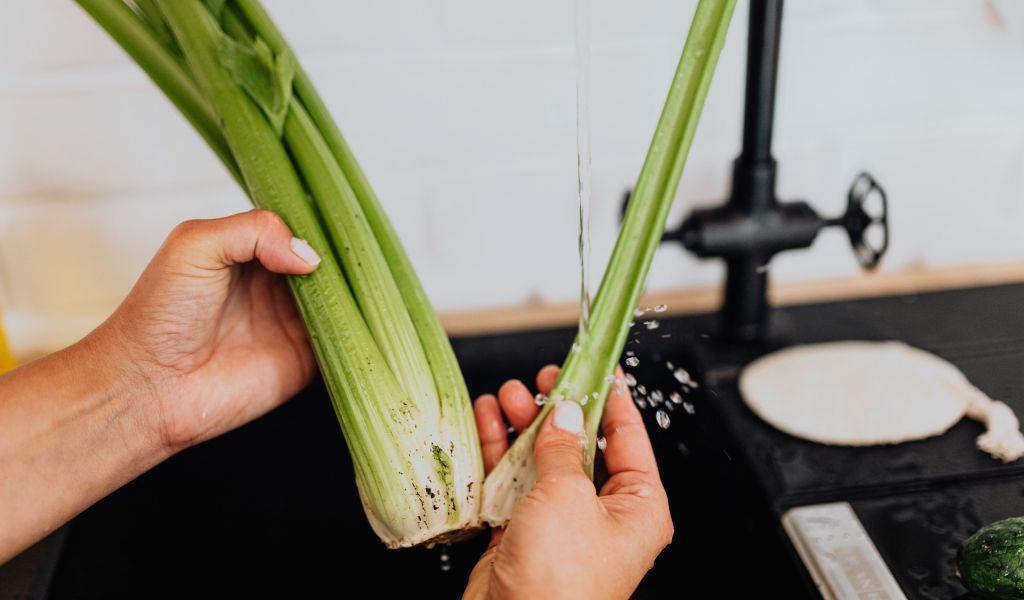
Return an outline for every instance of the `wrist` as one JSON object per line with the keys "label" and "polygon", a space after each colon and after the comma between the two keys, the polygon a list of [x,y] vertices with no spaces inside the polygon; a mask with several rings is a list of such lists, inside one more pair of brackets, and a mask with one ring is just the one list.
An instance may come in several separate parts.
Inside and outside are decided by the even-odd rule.
{"label": "wrist", "polygon": [[116,416],[116,430],[110,433],[123,437],[124,447],[133,451],[133,459],[149,468],[173,453],[165,442],[158,393],[159,383],[152,370],[147,369],[144,361],[133,355],[129,341],[108,321],[77,343],[63,351],[61,358],[81,389],[83,397],[105,405],[103,412]]}

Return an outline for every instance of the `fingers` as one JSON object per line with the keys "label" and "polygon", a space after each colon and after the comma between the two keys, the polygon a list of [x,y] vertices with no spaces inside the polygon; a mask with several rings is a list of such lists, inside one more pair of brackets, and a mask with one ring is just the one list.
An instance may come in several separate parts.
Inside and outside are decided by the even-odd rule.
{"label": "fingers", "polygon": [[508,435],[497,400],[493,394],[487,394],[479,397],[474,404],[474,410],[477,428],[480,440],[484,463],[485,473],[489,473],[498,463],[508,448]]}
{"label": "fingers", "polygon": [[584,417],[581,406],[574,401],[564,400],[555,403],[552,411],[539,430],[534,446],[534,455],[538,481],[552,480],[568,476],[582,476],[589,481],[585,474],[583,462],[584,434]]}
{"label": "fingers", "polygon": [[257,259],[268,271],[285,274],[306,274],[312,272],[320,262],[319,254],[304,241],[293,237],[289,228],[275,213],[263,210],[253,210],[224,218],[186,221],[175,228],[161,252],[168,252],[181,266],[213,271]]}
{"label": "fingers", "polygon": [[520,380],[511,380],[503,384],[498,393],[498,400],[502,410],[512,426],[518,431],[522,431],[530,425],[538,414],[539,410],[533,395],[525,385]]}
{"label": "fingers", "polygon": [[604,451],[604,461],[611,478],[620,473],[633,472],[650,477],[652,481],[658,481],[660,485],[654,453],[639,411],[632,401],[628,388],[622,381],[622,372],[620,368],[608,398],[602,420],[602,432],[607,441],[607,445]]}
{"label": "fingers", "polygon": [[548,395],[554,387],[560,372],[560,368],[555,365],[551,364],[542,368],[538,373],[536,380],[538,391],[544,395]]}

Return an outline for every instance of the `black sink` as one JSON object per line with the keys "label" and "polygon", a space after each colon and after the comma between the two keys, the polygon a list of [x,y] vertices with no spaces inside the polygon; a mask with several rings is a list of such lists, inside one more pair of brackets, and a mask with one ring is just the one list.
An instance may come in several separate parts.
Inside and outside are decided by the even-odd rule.
{"label": "black sink", "polygon": [[[826,447],[792,438],[762,423],[742,405],[735,390],[735,376],[745,363],[771,348],[729,345],[715,340],[713,315],[665,318],[657,331],[640,330],[628,347],[641,361],[633,371],[648,388],[669,391],[679,387],[665,362],[686,368],[701,386],[687,394],[693,415],[676,406],[669,429],[660,429],[650,408],[645,413],[671,501],[677,536],[638,589],[636,598],[678,598],[713,584],[722,597],[759,597],[769,591],[787,599],[818,596],[778,523],[788,507],[837,500],[849,500],[909,598],[956,598],[963,592],[951,574],[951,550],[976,525],[1024,511],[1013,500],[1024,484],[1021,465],[1002,465],[972,449],[978,426],[965,421],[940,438],[889,448],[847,449]],[[341,432],[319,381],[286,405],[246,427],[178,455],[89,509],[69,526],[49,591],[49,598],[276,596],[303,597],[329,589],[344,597],[352,582],[379,587],[384,596],[458,598],[485,537],[450,547],[451,570],[442,571],[439,549],[386,551],[366,525]],[[778,312],[790,326],[787,343],[843,339],[902,339],[951,359],[983,390],[1024,414],[1024,311],[1024,284],[787,308]],[[561,362],[573,336],[572,328],[457,339],[454,345],[473,395],[494,390],[512,376],[529,382],[542,365]],[[915,543],[914,524],[931,528],[926,548]],[[934,517],[900,520],[899,515],[926,513],[935,505]]]}

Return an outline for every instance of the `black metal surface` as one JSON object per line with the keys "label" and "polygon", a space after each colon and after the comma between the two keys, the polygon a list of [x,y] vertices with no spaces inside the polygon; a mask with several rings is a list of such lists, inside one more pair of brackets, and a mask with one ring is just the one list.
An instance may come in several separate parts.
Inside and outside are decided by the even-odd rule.
{"label": "black metal surface", "polygon": [[925,600],[967,600],[966,591],[957,578],[955,558],[961,541],[975,532],[983,525],[1024,513],[1024,478],[1014,477],[949,486],[931,491],[854,501],[852,506],[884,559],[909,598]]}
{"label": "black metal surface", "polygon": [[[641,585],[636,598],[678,598],[712,582],[722,597],[816,597],[778,525],[779,516],[786,506],[849,499],[910,598],[955,598],[960,591],[949,577],[949,552],[976,525],[1024,511],[1013,491],[1024,489],[1022,466],[999,464],[973,448],[977,425],[964,421],[942,437],[900,446],[858,449],[828,447],[797,440],[759,421],[742,405],[731,384],[741,365],[770,348],[723,344],[713,338],[713,315],[666,319],[654,332],[639,327],[628,346],[641,360],[633,372],[649,389],[679,390],[666,361],[686,367],[702,386],[685,396],[694,406],[693,416],[676,407],[669,430],[657,428],[650,408],[645,413],[672,508],[677,536]],[[339,596],[354,595],[352,585],[377,585],[390,597],[456,598],[484,543],[482,538],[452,547],[452,571],[441,572],[438,550],[385,551],[368,528],[360,506],[344,444],[322,386],[317,384],[279,410],[237,431],[182,453],[94,506],[72,523],[50,598],[308,596],[328,590]],[[1024,311],[1024,284],[779,309],[778,314],[790,323],[791,343],[845,339],[902,339],[952,360],[979,388],[1024,412]],[[574,331],[561,329],[455,340],[455,347],[473,394],[494,390],[508,377],[530,381],[540,365],[561,361]],[[744,578],[735,577],[737,561],[742,561]]]}
{"label": "black metal surface", "polygon": [[[1024,461],[1005,465],[974,449],[976,437],[984,430],[980,424],[965,419],[942,436],[889,447],[847,448],[825,446],[801,440],[767,426],[743,405],[734,381],[738,368],[770,348],[747,347],[741,350],[708,348],[719,375],[712,374],[719,397],[716,406],[732,436],[744,440],[739,450],[756,471],[776,510],[802,504],[917,489],[938,483],[997,476],[1024,476]],[[794,326],[788,343],[808,343],[840,339],[899,339],[932,352],[954,363],[983,392],[1010,405],[1019,414],[1024,414],[1024,314],[1018,309],[1024,301],[1024,286],[1007,286],[975,290],[967,290],[883,300],[870,300],[780,309]]]}

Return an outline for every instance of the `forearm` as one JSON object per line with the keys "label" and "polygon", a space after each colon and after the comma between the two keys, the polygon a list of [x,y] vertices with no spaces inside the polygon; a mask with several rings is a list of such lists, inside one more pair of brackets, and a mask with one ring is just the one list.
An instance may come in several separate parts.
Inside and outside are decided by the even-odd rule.
{"label": "forearm", "polygon": [[129,366],[115,356],[117,345],[102,328],[78,344],[0,377],[0,564],[9,559],[104,496],[167,457],[153,415],[155,403]]}

